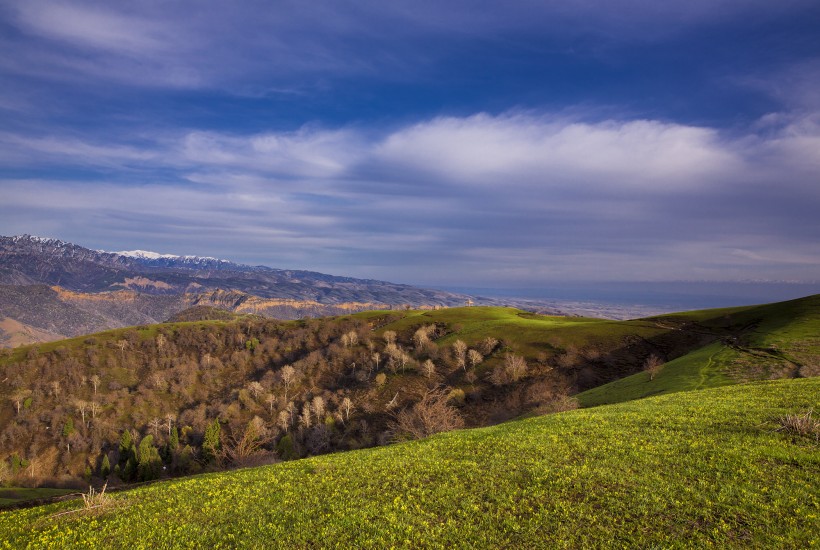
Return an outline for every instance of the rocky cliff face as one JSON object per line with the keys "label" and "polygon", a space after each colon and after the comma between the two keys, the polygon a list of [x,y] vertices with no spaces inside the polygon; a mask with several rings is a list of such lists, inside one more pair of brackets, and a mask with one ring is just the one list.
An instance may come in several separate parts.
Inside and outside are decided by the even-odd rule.
{"label": "rocky cliff face", "polygon": [[214,258],[164,255],[141,251],[115,253],[92,250],[59,240],[25,236],[0,237],[0,319],[10,319],[4,327],[25,327],[13,335],[0,327],[0,345],[83,334],[103,329],[165,321],[174,314],[196,305],[207,305],[239,313],[248,313],[284,319],[341,314],[368,309],[386,309],[410,306],[416,308],[463,305],[467,296],[380,281],[341,277],[306,271],[277,269],[261,266],[248,266]]}

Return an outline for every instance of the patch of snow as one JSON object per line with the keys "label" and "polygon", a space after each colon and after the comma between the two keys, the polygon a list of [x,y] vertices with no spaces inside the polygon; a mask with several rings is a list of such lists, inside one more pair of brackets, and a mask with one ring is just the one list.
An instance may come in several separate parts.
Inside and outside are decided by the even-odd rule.
{"label": "patch of snow", "polygon": [[160,260],[164,259],[171,260],[177,260],[190,263],[197,263],[206,261],[210,261],[224,263],[231,263],[230,261],[211,257],[203,257],[192,255],[184,255],[184,256],[169,254],[162,254],[150,251],[138,250],[131,251],[124,251],[114,252],[119,255],[132,258],[150,260]]}
{"label": "patch of snow", "polygon": [[162,254],[150,251],[136,250],[131,251],[119,251],[114,253],[122,256],[141,259],[150,259],[154,260],[159,259],[178,259],[181,257],[177,255],[166,254]]}
{"label": "patch of snow", "polygon": [[21,235],[13,236],[12,239],[15,242],[27,241],[40,244],[47,245],[51,245],[59,248],[68,246],[70,244],[56,238],[42,237],[24,234],[25,235]]}

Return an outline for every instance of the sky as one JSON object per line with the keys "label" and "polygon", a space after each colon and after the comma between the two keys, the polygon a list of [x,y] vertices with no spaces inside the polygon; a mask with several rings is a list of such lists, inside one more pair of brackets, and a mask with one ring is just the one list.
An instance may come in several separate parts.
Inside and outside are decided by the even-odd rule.
{"label": "sky", "polygon": [[106,1],[0,0],[0,234],[54,237],[92,248],[211,256],[248,263],[431,286],[533,288],[557,282],[636,281],[765,281],[820,282],[820,7],[816,0],[718,0],[448,1]]}

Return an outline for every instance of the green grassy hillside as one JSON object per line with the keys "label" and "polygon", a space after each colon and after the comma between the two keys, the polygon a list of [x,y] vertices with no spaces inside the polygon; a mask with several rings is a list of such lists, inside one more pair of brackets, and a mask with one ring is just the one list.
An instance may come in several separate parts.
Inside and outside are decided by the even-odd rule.
{"label": "green grassy hillside", "polygon": [[792,377],[808,377],[820,375],[820,296],[811,296],[803,299],[751,307],[690,312],[653,318],[651,321],[662,326],[679,326],[686,330],[702,330],[712,332],[718,339],[714,342],[665,364],[652,381],[648,373],[641,372],[586,391],[577,396],[582,406],[590,406],[627,401],[653,395],[713,387],[757,379]]}
{"label": "green grassy hillside", "polygon": [[487,428],[453,432],[394,446],[330,455],[275,465],[163,482],[114,495],[112,504],[103,511],[82,512],[78,501],[0,513],[1,547],[193,548],[336,547],[509,547],[532,548],[633,547],[807,548],[820,544],[820,455],[817,439],[777,430],[779,416],[820,408],[820,378],[756,383],[662,396],[638,401],[529,419]]}

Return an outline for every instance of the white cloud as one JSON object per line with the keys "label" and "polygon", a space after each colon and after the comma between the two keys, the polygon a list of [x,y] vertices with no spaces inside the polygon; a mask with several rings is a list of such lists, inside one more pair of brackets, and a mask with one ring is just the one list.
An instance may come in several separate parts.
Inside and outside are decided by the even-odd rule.
{"label": "white cloud", "polygon": [[130,15],[110,9],[116,6],[109,4],[104,7],[81,5],[62,1],[58,2],[38,0],[31,0],[17,4],[19,22],[23,28],[46,38],[65,42],[71,45],[134,55],[149,56],[165,52],[172,36],[171,30],[162,21],[137,15]]}
{"label": "white cloud", "polygon": [[361,136],[350,130],[313,130],[305,128],[296,132],[284,133],[268,133],[249,136],[231,136],[210,132],[191,132],[185,136],[177,153],[181,161],[258,171],[290,177],[334,177],[345,171],[366,149]]}
{"label": "white cloud", "polygon": [[522,115],[490,116],[482,114],[466,118],[442,118],[416,125],[391,135],[378,147],[377,156],[386,162],[470,184],[499,184],[534,183],[548,187],[587,185],[598,188],[617,187],[657,190],[681,187],[699,187],[706,180],[713,180],[738,169],[741,163],[737,155],[723,144],[714,130],[645,120],[621,122],[607,121],[593,124]]}
{"label": "white cloud", "polygon": [[70,165],[123,166],[133,162],[142,163],[157,159],[158,155],[156,150],[123,144],[103,144],[90,142],[76,137],[66,136],[42,136],[34,137],[5,132],[0,132],[0,142],[3,146],[0,157],[11,163],[60,162]]}
{"label": "white cloud", "polygon": [[[750,269],[769,278],[808,278],[818,269],[820,230],[815,217],[820,205],[816,176],[818,128],[811,117],[793,118],[760,134],[727,137],[712,129],[646,120],[586,122],[545,115],[515,113],[429,120],[381,134],[354,128],[328,129],[309,127],[293,132],[241,135],[198,131],[162,136],[146,145],[88,142],[72,137],[26,138],[7,133],[0,138],[22,167],[61,169],[67,180],[0,180],[2,225],[23,233],[57,226],[89,226],[112,241],[91,243],[96,247],[167,249],[239,260],[409,281],[457,283],[503,280],[526,283],[548,278],[666,279],[740,277]],[[98,166],[105,175],[111,167],[134,168],[130,184],[72,178],[72,171]]]}

